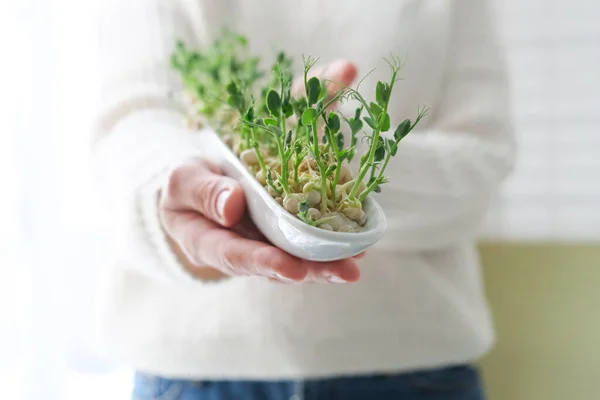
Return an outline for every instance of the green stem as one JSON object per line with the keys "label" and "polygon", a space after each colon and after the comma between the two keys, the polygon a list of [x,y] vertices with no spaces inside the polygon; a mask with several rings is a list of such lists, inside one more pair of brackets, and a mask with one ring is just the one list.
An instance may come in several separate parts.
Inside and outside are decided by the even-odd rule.
{"label": "green stem", "polygon": [[331,188],[334,206],[337,205],[337,185],[341,171],[340,170],[343,162],[338,160],[336,165],[336,169],[333,181],[331,183]]}
{"label": "green stem", "polygon": [[376,129],[373,133],[373,136],[369,153],[367,161],[360,167],[358,176],[347,198],[354,199],[360,185],[369,169],[373,162],[376,149],[376,145],[373,145],[373,143],[377,143],[379,138],[380,131]]}
{"label": "green stem", "polygon": [[288,162],[289,164],[289,159],[285,153],[289,150],[285,148],[286,128],[286,118],[282,114],[281,119],[281,126],[284,144],[283,146],[283,150],[280,155],[281,161],[281,165],[282,179],[286,182],[286,186],[288,185],[289,177],[289,173],[288,171],[289,167]]}
{"label": "green stem", "polygon": [[327,188],[326,173],[326,169],[322,162],[320,158],[320,154],[318,138],[317,125],[315,120],[311,125],[312,129],[313,139],[313,151],[316,163],[318,165],[321,177],[321,202],[320,209],[321,213],[327,213],[327,194],[326,192]]}
{"label": "green stem", "polygon": [[258,161],[262,172],[266,173],[266,165],[264,161],[264,159],[258,147],[255,147],[255,150]]}
{"label": "green stem", "polygon": [[303,157],[297,156],[296,156],[293,163],[294,175],[294,182],[297,183],[299,182],[299,172],[298,172],[300,164],[302,163]]}
{"label": "green stem", "polygon": [[371,169],[370,181],[374,178],[376,171],[376,165],[373,165]]}
{"label": "green stem", "polygon": [[373,181],[371,183],[366,189],[361,192],[358,199],[362,202],[371,191],[377,186],[377,182],[382,178],[386,168],[395,150],[399,144],[400,140],[396,140],[391,150],[391,151],[386,154],[386,158],[379,171],[377,178]]}
{"label": "green stem", "polygon": [[285,187],[284,190],[286,190],[286,194],[289,194],[289,179],[288,164],[288,160],[284,159],[284,161],[281,165],[282,179],[285,183]]}
{"label": "green stem", "polygon": [[[286,195],[290,194],[290,191],[288,182],[286,178],[288,175],[288,168],[287,163],[282,163],[281,166],[281,172],[282,170],[281,179],[282,177],[281,182],[282,188]],[[280,160],[284,160],[285,158],[284,151],[280,142],[279,138],[276,138],[276,140],[277,148]]]}
{"label": "green stem", "polygon": [[343,162],[339,160],[340,156],[339,155],[340,152],[336,142],[333,137],[333,135],[330,135],[330,138],[335,155],[336,163],[336,168],[334,178],[331,183],[332,199],[334,206],[337,204],[337,192],[336,194],[337,184],[341,171],[341,166]]}
{"label": "green stem", "polygon": [[321,201],[320,210],[322,214],[323,214],[327,212],[327,192],[326,194],[327,184],[326,169],[322,162],[318,161],[318,165],[320,170],[321,178]]}
{"label": "green stem", "polygon": [[277,193],[280,194],[283,192],[280,190],[274,185],[272,180],[267,180],[267,184]]}
{"label": "green stem", "polygon": [[352,179],[354,180],[351,180],[342,185],[341,187],[343,191],[346,191],[354,185],[357,180],[356,179]]}
{"label": "green stem", "polygon": [[313,138],[313,151],[314,155],[317,160],[315,161],[320,161],[320,154],[317,125],[315,120],[311,126]]}
{"label": "green stem", "polygon": [[[385,159],[384,163],[380,169],[379,174],[375,180],[372,180],[370,185],[364,190],[360,193],[358,198],[360,202],[363,202],[366,197],[370,192],[374,190],[377,185],[379,180],[383,177],[383,174],[391,158],[391,154],[388,154]],[[371,179],[372,179],[374,175],[372,175]],[[397,146],[397,141],[396,144]]]}
{"label": "green stem", "polygon": [[[257,145],[256,147],[254,147],[257,158],[262,172],[266,174],[266,165],[264,161],[264,159]],[[256,135],[254,129],[250,128],[249,127],[250,133],[251,137],[252,135],[252,140],[255,144],[257,143],[256,139]]]}

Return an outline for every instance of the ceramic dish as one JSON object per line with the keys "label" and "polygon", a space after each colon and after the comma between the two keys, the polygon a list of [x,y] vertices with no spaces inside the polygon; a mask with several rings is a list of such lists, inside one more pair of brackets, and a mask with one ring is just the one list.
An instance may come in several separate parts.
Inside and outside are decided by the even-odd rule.
{"label": "ceramic dish", "polygon": [[363,203],[363,210],[368,217],[363,231],[354,233],[329,231],[308,225],[284,209],[259,183],[213,130],[209,128],[203,128],[196,133],[202,148],[207,150],[203,156],[221,167],[225,174],[237,180],[243,188],[246,197],[248,212],[253,222],[271,243],[283,250],[297,257],[308,260],[321,262],[338,260],[352,257],[364,251],[379,241],[387,230],[387,222],[382,208],[372,197],[368,196]]}

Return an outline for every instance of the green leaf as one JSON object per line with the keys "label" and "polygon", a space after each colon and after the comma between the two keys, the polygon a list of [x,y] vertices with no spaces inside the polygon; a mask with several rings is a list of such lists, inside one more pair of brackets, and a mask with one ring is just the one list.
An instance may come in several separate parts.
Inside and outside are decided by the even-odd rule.
{"label": "green leaf", "polygon": [[338,149],[342,149],[344,146],[344,137],[343,133],[339,132],[336,136],[336,142]]}
{"label": "green leaf", "polygon": [[286,56],[284,52],[283,51],[279,51],[277,55],[276,62],[277,64],[281,64],[285,62],[286,58]]}
{"label": "green leaf", "polygon": [[286,135],[284,144],[286,148],[290,146],[292,142],[292,130],[290,129]]}
{"label": "green leaf", "polygon": [[270,126],[270,130],[278,137],[282,136],[284,134],[279,126]]}
{"label": "green leaf", "polygon": [[361,166],[365,164],[367,161],[369,157],[369,153],[367,153],[369,152],[365,153],[361,156],[360,163]]}
{"label": "green leaf", "polygon": [[266,104],[267,102],[267,107],[271,115],[275,116],[279,116],[281,111],[281,99],[278,93],[274,90],[270,90],[267,95]]}
{"label": "green leaf", "polygon": [[394,137],[396,141],[400,141],[401,140],[410,132],[411,128],[411,120],[409,119],[405,119],[397,128],[394,133]]}
{"label": "green leaf", "polygon": [[382,137],[380,136],[378,141],[376,150],[374,154],[374,162],[378,162],[382,161],[385,157],[385,153],[386,151],[384,142]]}
{"label": "green leaf", "polygon": [[272,180],[272,174],[271,169],[267,168],[266,178],[267,182],[272,182],[273,178]]}
{"label": "green leaf", "polygon": [[274,118],[263,118],[264,125],[267,126],[277,126],[278,124],[278,120]]}
{"label": "green leaf", "polygon": [[369,106],[369,108],[374,117],[379,118],[380,115],[382,114],[383,110],[379,105],[373,102],[371,102]]}
{"label": "green leaf", "polygon": [[303,214],[307,213],[310,207],[309,201],[305,200],[301,202],[300,203],[298,207],[301,214],[302,212]]}
{"label": "green leaf", "polygon": [[337,161],[342,162],[347,159],[350,154],[350,150],[348,149],[343,149],[337,156]]}
{"label": "green leaf", "polygon": [[328,137],[329,131],[328,133],[328,128],[326,128],[326,132],[325,133],[322,137],[322,142],[323,144],[327,144],[328,142]]}
{"label": "green leaf", "polygon": [[369,117],[364,117],[363,119],[372,129],[377,130],[378,128],[377,124]]}
{"label": "green leaf", "polygon": [[359,107],[355,110],[355,114],[353,119],[355,120],[359,120],[360,119],[363,108],[362,106],[360,107]]}
{"label": "green leaf", "polygon": [[242,110],[244,107],[244,98],[240,95],[235,94],[237,95],[232,95],[228,97],[227,103],[232,107],[238,110]]}
{"label": "green leaf", "polygon": [[356,150],[353,146],[348,153],[347,158],[347,159],[350,163],[354,157],[356,153]]}
{"label": "green leaf", "polygon": [[312,125],[318,116],[317,111],[312,108],[308,108],[303,112],[302,117],[302,124],[306,126],[308,126]]}
{"label": "green leaf", "polygon": [[175,54],[172,54],[170,58],[170,62],[171,66],[172,67],[179,70],[180,68],[181,70],[182,65],[179,61],[179,57]]}
{"label": "green leaf", "polygon": [[321,87],[319,99],[323,99],[326,97],[327,93],[327,84],[324,80],[322,83],[321,81]]}
{"label": "green leaf", "polygon": [[307,89],[306,87],[307,92],[308,104],[312,106],[314,104],[318,101],[320,96],[321,90],[321,85],[319,80],[317,77],[313,77],[307,81]]}
{"label": "green leaf", "polygon": [[232,58],[229,63],[229,67],[230,71],[234,73],[234,74],[238,74],[241,66],[240,65],[235,59],[236,58]]}
{"label": "green leaf", "polygon": [[328,119],[327,124],[331,132],[334,133],[338,132],[340,129],[340,119],[339,117],[336,113],[332,112],[329,115]]}
{"label": "green leaf", "polygon": [[329,166],[326,171],[325,175],[328,176],[332,174],[336,169],[337,168],[336,164],[332,164],[334,165]]}
{"label": "green leaf", "polygon": [[323,111],[324,107],[323,98],[319,99],[315,106],[317,113],[321,114]]}
{"label": "green leaf", "polygon": [[388,84],[381,81],[380,80],[377,84],[376,91],[376,100],[378,104],[382,107],[385,107],[389,99],[389,86]]}
{"label": "green leaf", "polygon": [[303,147],[302,143],[298,140],[294,142],[294,153],[298,156],[302,153]]}
{"label": "green leaf", "polygon": [[381,187],[378,185],[376,185],[373,190],[376,193],[381,193]]}
{"label": "green leaf", "polygon": [[353,136],[357,134],[363,127],[363,123],[361,119],[359,118],[357,119],[351,120],[350,126],[351,130]]}
{"label": "green leaf", "polygon": [[287,118],[291,117],[294,113],[294,108],[292,104],[288,101],[287,101],[283,103],[282,108],[283,113],[285,117],[286,118]]}
{"label": "green leaf", "polygon": [[242,45],[240,46],[246,47],[248,45],[248,41],[246,37],[241,35],[238,35],[237,37],[237,41]]}
{"label": "green leaf", "polygon": [[379,130],[382,132],[388,132],[391,126],[390,117],[388,113],[387,113],[380,115],[379,122]]}
{"label": "green leaf", "polygon": [[292,100],[295,113],[299,119],[300,118],[301,118],[304,111],[307,107],[306,98],[302,97],[294,100]]}
{"label": "green leaf", "polygon": [[384,139],[385,147],[386,151],[390,152],[391,151],[394,144],[395,144],[394,140],[385,138],[387,139]]}
{"label": "green leaf", "polygon": [[198,84],[196,87],[196,93],[198,97],[199,98],[203,98],[206,92],[206,88],[204,85]]}
{"label": "green leaf", "polygon": [[209,73],[211,76],[216,82],[220,82],[220,69],[217,67],[213,67],[209,69]]}
{"label": "green leaf", "polygon": [[254,119],[254,107],[255,106],[251,105],[246,112],[244,116],[244,120],[250,122],[252,122]]}

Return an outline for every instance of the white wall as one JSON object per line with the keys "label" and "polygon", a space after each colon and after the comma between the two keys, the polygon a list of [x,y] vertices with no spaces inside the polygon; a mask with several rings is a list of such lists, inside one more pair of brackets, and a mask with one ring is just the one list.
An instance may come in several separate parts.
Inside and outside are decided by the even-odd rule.
{"label": "white wall", "polygon": [[520,156],[516,172],[506,185],[501,200],[490,217],[486,232],[486,237],[516,240],[592,240],[600,238],[600,2],[596,0],[495,0],[500,24],[507,48],[513,87],[513,102],[520,142]]}

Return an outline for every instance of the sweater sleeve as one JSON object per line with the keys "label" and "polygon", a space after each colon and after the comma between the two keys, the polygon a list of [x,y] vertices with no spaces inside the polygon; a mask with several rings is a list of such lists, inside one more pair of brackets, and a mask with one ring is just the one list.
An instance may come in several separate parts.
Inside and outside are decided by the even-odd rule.
{"label": "sweater sleeve", "polygon": [[92,143],[92,168],[101,193],[110,204],[116,226],[115,231],[120,237],[117,244],[121,246],[120,256],[126,258],[127,267],[138,268],[149,277],[169,282],[178,281],[196,282],[179,263],[167,242],[158,217],[158,195],[172,168],[187,157],[201,154],[201,148],[193,131],[186,129],[182,117],[170,100],[169,93],[178,87],[178,81],[169,66],[170,55],[178,38],[194,44],[199,37],[187,15],[191,14],[179,1],[145,0],[104,0],[96,2],[95,19],[98,36],[97,51],[100,92]]}
{"label": "sweater sleeve", "polygon": [[384,186],[385,196],[379,196],[387,212],[390,228],[382,243],[408,251],[419,251],[444,248],[475,239],[491,198],[513,166],[515,158],[515,140],[510,121],[508,85],[504,58],[494,25],[488,0],[455,0],[444,87],[439,101],[432,106],[427,127],[413,132],[403,140],[389,172],[390,184]]}

